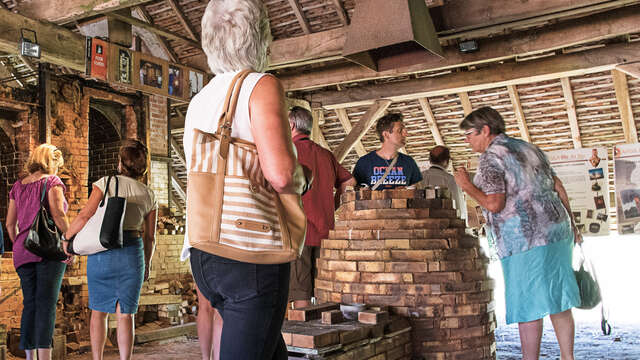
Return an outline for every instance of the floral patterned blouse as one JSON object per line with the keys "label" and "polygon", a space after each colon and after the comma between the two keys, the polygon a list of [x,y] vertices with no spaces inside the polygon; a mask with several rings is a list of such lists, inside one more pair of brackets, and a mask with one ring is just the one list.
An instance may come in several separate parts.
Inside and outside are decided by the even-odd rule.
{"label": "floral patterned blouse", "polygon": [[487,232],[489,240],[494,246],[500,259],[520,253],[536,247],[572,238],[573,234],[571,229],[569,215],[554,188],[554,172],[545,154],[536,146],[527,142],[500,134],[491,143],[479,159],[478,169],[473,181],[476,186],[486,194],[505,194],[505,208],[496,214],[483,209],[484,215],[487,220]]}

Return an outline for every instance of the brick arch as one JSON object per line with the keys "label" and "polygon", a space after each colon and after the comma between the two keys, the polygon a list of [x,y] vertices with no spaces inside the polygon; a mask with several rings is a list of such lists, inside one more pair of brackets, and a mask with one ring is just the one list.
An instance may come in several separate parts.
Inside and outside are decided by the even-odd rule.
{"label": "brick arch", "polygon": [[[111,116],[111,120],[106,115],[103,107],[99,110],[91,105],[89,113],[89,140],[88,144],[89,150],[89,164],[88,187],[90,193],[94,182],[106,175],[116,174],[118,162],[118,151],[121,139],[119,129],[114,126],[114,123],[121,123],[122,118],[116,119]],[[114,111],[106,114],[118,114]]]}
{"label": "brick arch", "polygon": [[12,251],[12,244],[6,230],[6,219],[9,202],[9,193],[13,184],[17,179],[20,172],[19,167],[19,155],[14,145],[11,140],[12,130],[2,126],[0,128],[0,219],[4,236],[0,241],[4,241],[5,251]]}

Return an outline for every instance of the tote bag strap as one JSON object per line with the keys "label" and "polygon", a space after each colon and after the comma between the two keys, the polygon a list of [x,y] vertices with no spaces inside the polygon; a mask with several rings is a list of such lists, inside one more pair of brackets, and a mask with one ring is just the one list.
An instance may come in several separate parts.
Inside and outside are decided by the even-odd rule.
{"label": "tote bag strap", "polygon": [[109,187],[111,179],[113,176],[115,179],[115,187],[116,185],[115,192],[115,197],[118,197],[119,181],[117,175],[109,175],[105,189],[102,200],[101,201],[99,205],[101,207],[103,206],[105,202],[107,197],[107,193],[109,192]]}
{"label": "tote bag strap", "polygon": [[[219,120],[217,133],[220,134],[221,141],[220,145],[219,156],[223,161],[218,163],[218,169],[223,171],[217,173],[224,173],[226,170],[226,161],[228,154],[229,144],[231,140],[231,130],[239,95],[244,79],[250,74],[251,70],[244,70],[240,72],[233,78],[226,95],[225,104],[222,114]],[[220,167],[224,165],[224,169]]]}
{"label": "tote bag strap", "polygon": [[48,179],[48,178],[49,177],[45,178],[45,181],[42,187],[40,203],[41,203],[41,206],[44,206],[44,202],[46,191]]}

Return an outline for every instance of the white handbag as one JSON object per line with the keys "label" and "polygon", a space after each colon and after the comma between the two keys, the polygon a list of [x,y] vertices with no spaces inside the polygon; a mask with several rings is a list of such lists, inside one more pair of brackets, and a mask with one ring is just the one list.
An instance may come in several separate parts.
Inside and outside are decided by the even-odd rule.
{"label": "white handbag", "polygon": [[[110,249],[119,248],[123,248],[123,224],[126,205],[126,198],[118,196],[118,176],[109,176],[103,197],[95,213],[87,222],[84,226],[69,242],[68,251],[77,255],[90,255]],[[115,178],[115,195],[111,197],[107,197],[111,178]]]}

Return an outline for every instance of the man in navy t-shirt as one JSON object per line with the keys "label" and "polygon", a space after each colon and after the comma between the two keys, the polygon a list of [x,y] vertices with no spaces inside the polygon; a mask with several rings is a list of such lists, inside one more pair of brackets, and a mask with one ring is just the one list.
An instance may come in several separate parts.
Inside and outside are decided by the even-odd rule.
{"label": "man in navy t-shirt", "polygon": [[366,185],[372,189],[382,176],[383,177],[388,168],[397,156],[396,162],[382,182],[377,188],[377,190],[388,189],[404,186],[410,186],[422,180],[422,175],[415,161],[411,156],[398,152],[398,150],[405,146],[407,134],[403,121],[402,113],[389,113],[378,120],[376,127],[376,131],[381,141],[381,145],[380,149],[373,151],[362,157],[357,161],[353,171],[353,175],[358,185]]}

